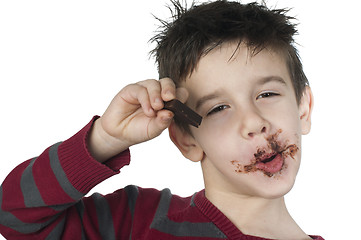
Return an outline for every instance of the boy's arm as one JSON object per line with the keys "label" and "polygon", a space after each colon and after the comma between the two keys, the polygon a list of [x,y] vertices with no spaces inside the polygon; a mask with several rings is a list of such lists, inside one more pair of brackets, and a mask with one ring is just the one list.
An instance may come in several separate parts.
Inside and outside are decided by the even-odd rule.
{"label": "boy's arm", "polygon": [[72,137],[64,142],[55,144],[47,149],[39,156],[22,163],[13,170],[4,181],[0,188],[0,232],[8,239],[19,239],[24,238],[29,239],[44,239],[48,236],[63,224],[65,220],[74,222],[74,227],[79,229],[79,234],[81,228],[78,224],[80,217],[70,210],[89,190],[102,181],[118,173],[120,168],[128,164],[130,159],[128,150],[102,164],[93,159],[87,150],[86,143],[86,138],[93,123],[96,117],[91,122],[80,131]]}
{"label": "boy's arm", "polygon": [[[76,209],[76,205],[89,190],[97,184],[118,172],[121,167],[129,163],[129,153],[128,148],[132,145],[149,140],[157,136],[170,124],[173,114],[166,110],[162,110],[163,103],[159,104],[157,98],[163,101],[167,101],[175,97],[175,88],[170,79],[160,81],[150,80],[127,86],[115,97],[102,117],[91,122],[74,136],[62,143],[56,144],[45,150],[39,157],[26,161],[14,169],[5,180],[0,188],[0,232],[9,239],[21,239],[26,236],[26,239],[42,239],[56,234],[59,236],[70,229],[64,229],[64,226],[70,223],[74,227],[82,224],[82,215]],[[184,92],[179,98],[184,97]],[[74,232],[79,233],[79,228]]]}

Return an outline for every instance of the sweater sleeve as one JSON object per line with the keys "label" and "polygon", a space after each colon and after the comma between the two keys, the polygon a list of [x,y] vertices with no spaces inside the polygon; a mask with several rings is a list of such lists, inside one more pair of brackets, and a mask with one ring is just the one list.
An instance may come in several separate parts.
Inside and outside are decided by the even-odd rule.
{"label": "sweater sleeve", "polygon": [[[121,168],[130,163],[130,154],[127,150],[102,164],[93,159],[87,148],[87,137],[96,116],[84,128],[66,141],[55,144],[47,149],[39,156],[24,162],[15,168],[6,178],[0,188],[0,233],[8,239],[59,239],[64,231],[64,225],[68,228],[67,232],[77,239],[82,239],[84,230],[83,221],[87,221],[84,217],[84,208],[87,203],[82,200],[85,194],[96,185],[106,179],[118,173]],[[92,199],[100,198],[97,194]]]}

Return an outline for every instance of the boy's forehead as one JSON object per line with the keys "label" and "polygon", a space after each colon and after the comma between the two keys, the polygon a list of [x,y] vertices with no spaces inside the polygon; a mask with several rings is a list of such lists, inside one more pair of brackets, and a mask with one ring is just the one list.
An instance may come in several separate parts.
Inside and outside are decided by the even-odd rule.
{"label": "boy's forehead", "polygon": [[238,44],[233,42],[224,44],[212,50],[200,58],[200,59],[192,73],[180,84],[185,87],[189,86],[190,87],[200,84],[205,88],[212,87],[212,79],[216,79],[226,84],[227,79],[239,78],[244,79],[248,78],[249,81],[253,82],[260,78],[265,79],[271,76],[285,75],[286,73],[288,79],[290,77],[288,72],[286,60],[283,54],[270,48],[266,48],[256,53],[244,43]]}

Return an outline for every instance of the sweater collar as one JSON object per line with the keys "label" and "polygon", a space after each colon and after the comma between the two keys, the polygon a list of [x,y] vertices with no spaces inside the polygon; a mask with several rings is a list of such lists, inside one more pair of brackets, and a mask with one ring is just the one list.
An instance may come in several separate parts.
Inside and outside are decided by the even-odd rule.
{"label": "sweater collar", "polygon": [[265,238],[256,237],[243,234],[221,211],[206,198],[205,193],[205,189],[195,194],[193,201],[195,206],[223,232],[227,237],[227,239],[238,240],[265,240]]}
{"label": "sweater collar", "polygon": [[[202,191],[198,192],[193,196],[192,200],[192,204],[194,204],[202,213],[204,215],[218,227],[227,237],[227,239],[234,240],[273,240],[260,237],[252,236],[243,234],[221,211],[206,198],[204,188]],[[310,235],[311,238],[318,240],[323,240],[323,238],[319,236],[314,236]]]}

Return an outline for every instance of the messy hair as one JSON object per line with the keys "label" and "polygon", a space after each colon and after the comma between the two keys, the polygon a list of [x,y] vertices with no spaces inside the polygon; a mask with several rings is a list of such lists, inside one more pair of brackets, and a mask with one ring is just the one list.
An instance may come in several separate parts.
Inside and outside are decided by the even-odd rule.
{"label": "messy hair", "polygon": [[193,2],[189,8],[186,3],[182,4],[177,0],[171,0],[172,6],[168,6],[171,12],[171,17],[169,21],[158,19],[161,25],[158,31],[151,41],[156,43],[156,47],[150,52],[155,58],[158,66],[159,78],[168,77],[172,79],[177,85],[191,75],[201,58],[212,50],[226,42],[238,42],[238,48],[241,44],[246,44],[253,56],[266,48],[271,49],[285,57],[287,66],[294,88],[297,102],[299,103],[305,88],[309,83],[303,71],[302,64],[297,50],[295,46],[294,35],[297,34],[296,25],[291,22],[295,19],[286,15],[289,9],[269,9],[264,3],[260,4],[255,2],[246,4],[242,4],[238,2],[224,0],[220,0],[204,3],[197,5]]}

